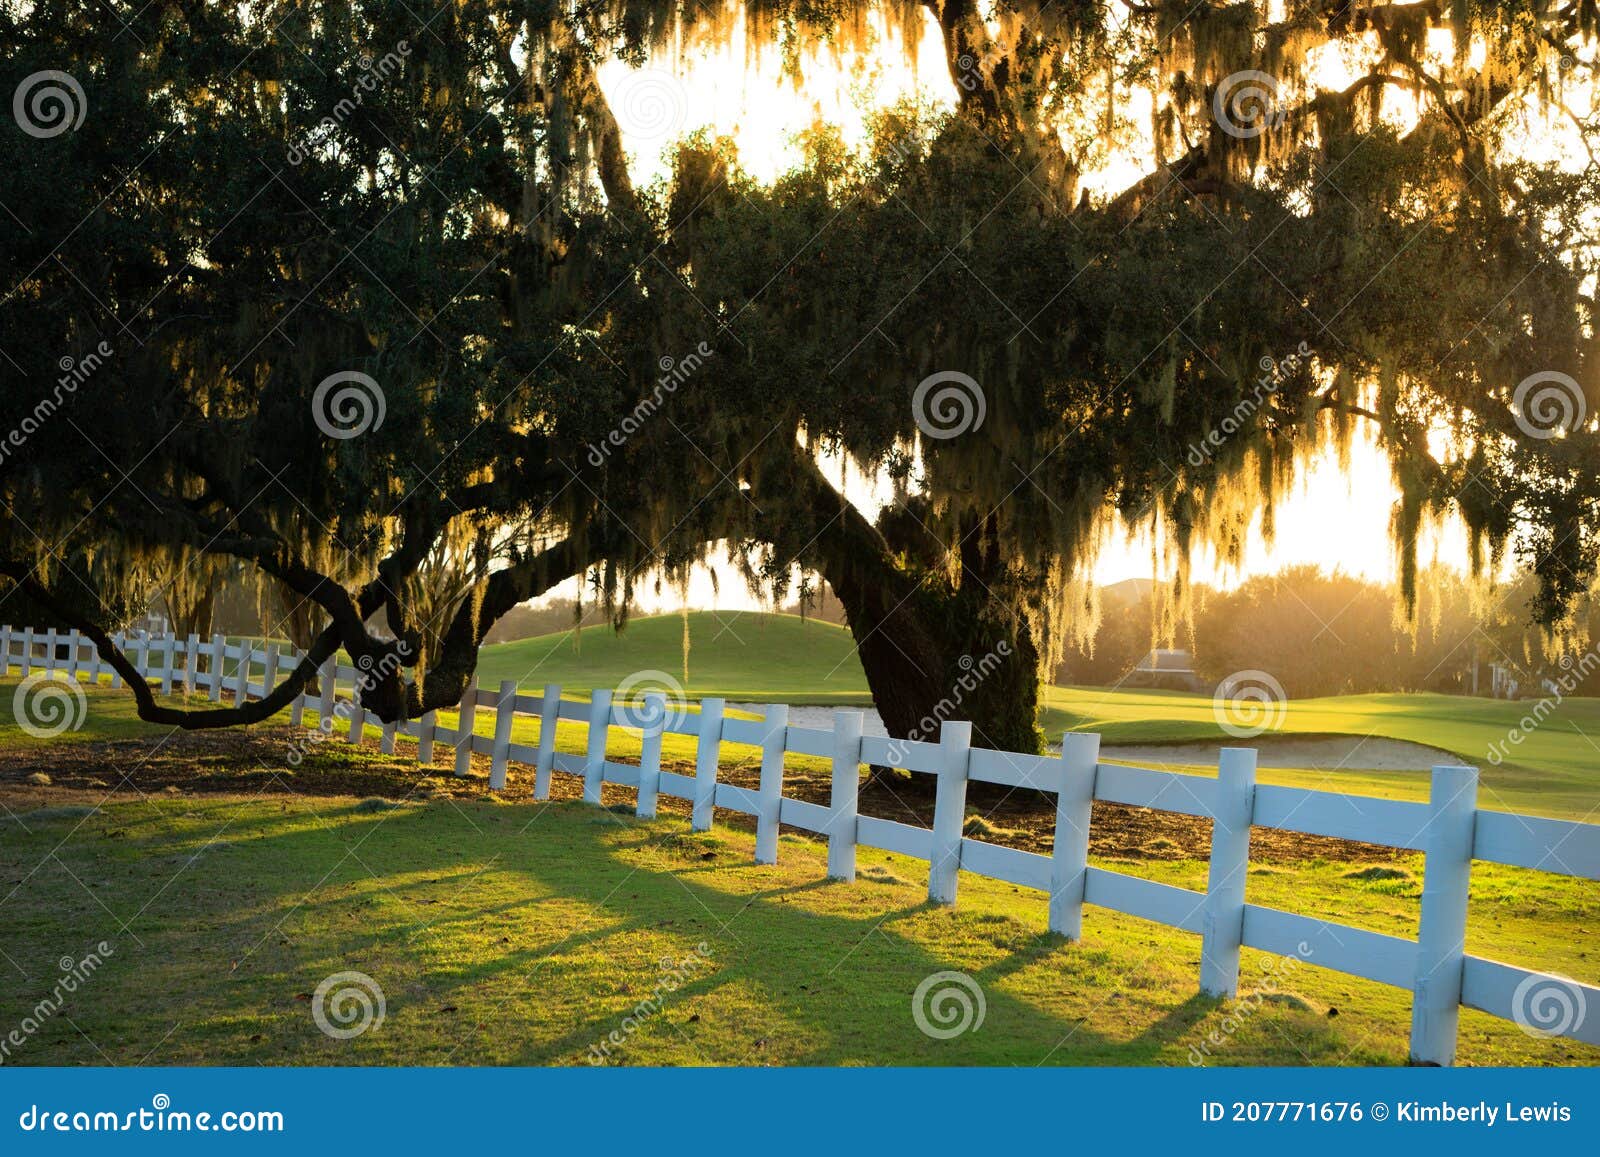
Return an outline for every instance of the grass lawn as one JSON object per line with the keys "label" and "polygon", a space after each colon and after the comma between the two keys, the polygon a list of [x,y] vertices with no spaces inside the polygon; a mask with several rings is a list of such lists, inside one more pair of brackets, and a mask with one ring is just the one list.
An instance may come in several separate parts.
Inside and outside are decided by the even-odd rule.
{"label": "grass lawn", "polygon": [[[6,1059],[8,1063],[586,1063],[615,1030],[606,1063],[649,1064],[1188,1064],[1213,1034],[1205,1064],[1397,1063],[1405,1059],[1409,993],[1247,951],[1243,1003],[1220,1003],[1197,996],[1198,937],[1093,907],[1080,945],[1046,935],[1044,895],[964,874],[956,910],[926,905],[926,864],[863,849],[857,885],[825,883],[825,847],[798,831],[784,834],[778,867],[756,868],[747,820],[722,812],[712,834],[690,835],[680,803],[656,822],[634,820],[630,790],[607,788],[608,809],[528,799],[531,769],[514,764],[505,796],[487,794],[481,758],[465,781],[448,776],[449,752],[421,773],[404,747],[395,758],[341,743],[318,744],[294,771],[284,762],[288,731],[256,727],[250,755],[181,744],[229,741],[239,732],[177,737],[134,721],[126,692],[87,687],[84,726],[44,744],[0,723],[0,972],[0,1027],[23,1023],[60,976],[60,963],[108,942],[106,965]],[[1600,978],[1600,890],[1594,883],[1482,864],[1474,869],[1469,951],[1594,982]],[[1356,863],[1311,841],[1275,845],[1264,830],[1248,886],[1250,901],[1407,937],[1415,936],[1422,863],[1416,855]],[[1192,889],[1205,886],[1205,835],[1144,828],[1161,814],[1127,809],[1131,835],[1093,844],[1092,862]],[[1600,1064],[1600,1049],[1527,1037],[1515,1025],[1464,1012],[1460,1060],[1477,1064]],[[385,1022],[348,1042],[323,1035],[310,1012],[319,983],[349,969],[370,975],[385,995]],[[911,1014],[913,993],[939,971],[965,972],[983,991],[983,1026],[946,1041],[926,1037]],[[827,782],[823,764],[791,756],[789,795]],[[1039,849],[1038,834],[1005,827],[1012,817],[990,813],[998,829],[985,838]],[[757,753],[729,747],[723,775],[753,775]],[[638,739],[614,730],[611,758],[635,756]],[[563,725],[559,746],[582,751],[583,728]],[[161,778],[162,762],[187,764],[188,779]],[[680,769],[693,757],[687,745],[666,755]],[[557,775],[557,795],[578,791],[575,778]],[[519,739],[537,738],[532,719],[519,722]]]}
{"label": "grass lawn", "polygon": [[[529,691],[558,682],[567,698],[586,699],[594,687],[616,687],[642,672],[661,672],[683,683],[690,699],[716,694],[740,702],[779,701],[847,706],[871,703],[847,629],[793,616],[740,612],[696,612],[687,616],[691,638],[688,680],[683,681],[683,616],[637,618],[620,636],[602,626],[485,648],[480,664],[479,685],[491,688],[510,678]],[[1530,703],[1430,694],[1387,694],[1288,701],[1266,743],[1276,736],[1351,736],[1410,741],[1441,749],[1481,769],[1481,806],[1593,822],[1600,813],[1600,699],[1569,698],[1513,747],[1506,738],[1532,708]],[[1099,731],[1106,744],[1253,743],[1229,737],[1217,724],[1209,696],[1170,692],[1051,686],[1044,689],[1041,727],[1053,740],[1066,730]],[[1375,770],[1361,766],[1359,755],[1338,770],[1273,766],[1260,772],[1262,782],[1406,799],[1426,799],[1428,777],[1419,754],[1417,770]],[[130,696],[122,693],[94,698],[97,725],[128,738],[157,733],[135,719]],[[1177,771],[1214,775],[1214,763],[1180,755],[1141,761]],[[559,732],[562,751],[583,752],[584,725],[564,722]],[[692,757],[693,740],[669,735],[663,753],[668,762]],[[0,712],[0,743],[23,737],[7,712]],[[535,721],[518,719],[513,738],[531,744],[538,733]],[[638,737],[617,732],[615,754],[637,755]],[[492,714],[482,710],[475,723],[478,734],[492,735]],[[439,712],[444,725],[455,726],[454,712]],[[1497,749],[1507,754],[1497,766],[1489,757]]]}
{"label": "grass lawn", "polygon": [[534,692],[548,682],[560,683],[565,691],[586,695],[595,688],[613,688],[642,671],[661,671],[680,682],[691,698],[719,696],[742,701],[866,705],[871,701],[850,631],[833,624],[786,615],[738,612],[695,612],[687,615],[689,646],[685,676],[684,617],[674,614],[633,619],[620,635],[601,625],[484,648],[478,669],[480,686],[495,686],[507,678]]}
{"label": "grass lawn", "polygon": [[[1532,703],[1432,694],[1381,694],[1298,700],[1285,703],[1281,721],[1266,737],[1340,735],[1404,740],[1446,750],[1481,770],[1482,807],[1594,821],[1600,808],[1600,698],[1567,698],[1516,747],[1506,739],[1533,707]],[[1042,722],[1049,736],[1071,729],[1098,732],[1106,744],[1209,742],[1251,747],[1253,741],[1230,738],[1217,724],[1210,696],[1170,692],[1050,687]],[[1402,798],[1427,798],[1427,772],[1369,772],[1354,766],[1337,772],[1265,773],[1262,781]],[[1489,757],[1496,750],[1513,754],[1496,766]]]}
{"label": "grass lawn", "polygon": [[[822,845],[786,834],[777,867],[754,867],[750,834],[728,827],[692,836],[680,815],[649,822],[572,802],[435,801],[370,809],[347,797],[155,795],[82,814],[58,806],[6,821],[0,856],[8,982],[0,991],[0,1024],[21,1023],[60,974],[58,961],[109,944],[105,964],[7,1063],[288,1064],[586,1064],[615,1030],[607,1064],[1187,1064],[1214,1031],[1208,1064],[1366,1064],[1404,1061],[1409,995],[1396,990],[1247,951],[1244,988],[1271,998],[1228,1005],[1196,996],[1199,938],[1106,911],[1089,909],[1084,941],[1072,946],[1044,932],[1044,896],[964,874],[956,910],[925,904],[925,865],[865,850],[856,885],[825,883]],[[1488,866],[1475,873],[1469,950],[1596,979],[1600,899],[1592,885]],[[1249,899],[1386,931],[1414,934],[1420,864],[1406,857],[1392,878],[1348,879],[1346,865],[1314,861],[1252,875]],[[1460,1061],[1474,1064],[1599,1063],[1600,1049],[1528,1037],[1510,1023],[1464,1012]],[[385,996],[385,1020],[352,1040],[332,1040],[315,1026],[312,997],[325,977],[353,969],[372,977]],[[946,969],[967,973],[983,992],[983,1025],[946,1041],[924,1036],[912,1016],[913,994],[926,977]],[[1203,880],[1204,863],[1184,860],[1120,867],[1191,887]]]}
{"label": "grass lawn", "polygon": [[[512,678],[530,690],[555,681],[572,697],[586,697],[594,687],[615,687],[639,671],[661,670],[682,681],[690,698],[718,695],[737,701],[859,705],[871,703],[863,674],[847,629],[791,616],[743,612],[690,613],[689,679],[683,681],[683,618],[673,615],[637,619],[620,636],[600,627],[485,648],[480,666],[481,686]],[[1385,694],[1289,701],[1274,735],[1351,736],[1404,740],[1442,749],[1482,769],[1482,806],[1569,818],[1594,818],[1600,805],[1600,699],[1569,699],[1516,747],[1505,742],[1532,704],[1437,694]],[[1106,744],[1167,744],[1199,741],[1251,745],[1227,735],[1216,722],[1210,696],[1169,692],[1050,686],[1044,689],[1041,726],[1053,742],[1066,730],[1098,731]],[[1427,771],[1375,771],[1360,767],[1359,759],[1336,771],[1276,768],[1262,773],[1262,781],[1408,799],[1426,799]],[[1202,764],[1161,762],[1166,769],[1215,773]],[[1496,744],[1508,754],[1498,766],[1489,761]]]}

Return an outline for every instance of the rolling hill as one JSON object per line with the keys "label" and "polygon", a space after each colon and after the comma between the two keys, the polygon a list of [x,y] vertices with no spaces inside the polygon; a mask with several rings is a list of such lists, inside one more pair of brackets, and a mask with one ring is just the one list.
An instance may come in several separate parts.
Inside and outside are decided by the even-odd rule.
{"label": "rolling hill", "polygon": [[[735,700],[825,704],[869,704],[870,698],[852,638],[847,628],[785,614],[705,611],[636,618],[619,634],[601,625],[485,647],[478,668],[480,686],[493,686],[507,678],[530,690],[546,683],[559,683],[565,692],[585,694],[597,687],[614,688],[643,672],[663,672],[682,685],[689,698],[720,696]],[[690,642],[685,656],[684,637],[686,621]]]}

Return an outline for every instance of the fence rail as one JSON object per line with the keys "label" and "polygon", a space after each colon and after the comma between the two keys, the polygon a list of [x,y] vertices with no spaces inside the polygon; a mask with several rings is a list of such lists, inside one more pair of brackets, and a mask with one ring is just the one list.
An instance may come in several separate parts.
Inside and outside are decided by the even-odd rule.
{"label": "fence rail", "polygon": [[[1209,996],[1237,995],[1241,947],[1284,955],[1414,993],[1410,1056],[1415,1063],[1452,1064],[1462,1005],[1518,1023],[1542,1035],[1563,1036],[1600,1046],[1600,987],[1466,954],[1467,891],[1474,859],[1600,881],[1600,826],[1478,809],[1476,767],[1435,766],[1426,804],[1256,783],[1256,752],[1225,747],[1216,778],[1101,762],[1097,735],[1068,732],[1058,755],[1041,756],[972,749],[970,723],[944,722],[938,744],[863,736],[861,711],[835,710],[831,730],[789,726],[787,706],[768,706],[763,720],[728,718],[721,699],[705,699],[698,714],[646,694],[643,711],[598,689],[587,703],[563,700],[558,684],[527,695],[508,680],[492,692],[471,682],[460,703],[457,729],[441,726],[433,715],[382,727],[382,750],[393,753],[396,733],[417,739],[417,760],[431,763],[437,743],[453,747],[456,774],[467,774],[472,753],[490,757],[490,789],[503,788],[511,761],[533,766],[535,798],[548,798],[553,772],[582,778],[584,800],[598,805],[606,782],[636,789],[636,814],[654,818],[662,794],[690,802],[694,831],[711,829],[717,807],[755,817],[757,863],[775,863],[780,824],[825,836],[829,877],[854,880],[857,847],[873,848],[929,862],[929,899],[955,904],[962,871],[1046,893],[1049,928],[1074,941],[1081,936],[1084,905],[1106,908],[1202,936],[1200,989]],[[1250,832],[1258,826],[1423,852],[1424,878],[1417,940],[1377,933],[1246,902]],[[1091,806],[1096,800],[1208,818],[1213,825],[1207,888],[1202,893],[1088,864]],[[132,635],[115,639],[142,673],[170,690],[262,697],[299,655],[272,645]],[[1040,790],[1057,798],[1055,843],[1048,857],[963,836],[966,785],[973,781]],[[106,665],[78,634],[0,627],[0,673],[38,671],[97,681]],[[859,814],[857,796],[862,764],[889,766],[936,777],[935,814],[931,830]],[[366,717],[355,695],[338,699],[338,684],[356,687],[364,673],[330,659],[322,666],[317,696],[301,695],[289,708],[293,726],[313,707],[325,734],[347,716],[349,743],[362,742]],[[782,796],[784,756],[791,753],[830,759],[831,801],[825,806]],[[719,755],[725,742],[763,751],[757,789],[718,782]],[[695,773],[686,776],[660,768],[665,733],[696,738]],[[614,725],[642,731],[638,766],[606,760],[609,732]],[[556,751],[556,724],[561,720],[588,726],[586,752],[578,756]],[[517,714],[540,720],[536,746],[511,742]],[[477,714],[485,708],[494,714],[493,736],[474,735]],[[1537,1002],[1562,1001],[1560,1023],[1546,1024]]]}

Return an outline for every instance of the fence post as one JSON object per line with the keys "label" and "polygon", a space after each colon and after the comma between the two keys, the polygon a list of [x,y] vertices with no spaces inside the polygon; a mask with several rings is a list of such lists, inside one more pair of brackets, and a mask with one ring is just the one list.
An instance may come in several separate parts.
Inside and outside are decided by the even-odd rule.
{"label": "fence post", "polygon": [[0,679],[9,675],[12,637],[12,630],[9,624],[0,625]]}
{"label": "fence post", "polygon": [[183,688],[185,694],[195,693],[199,687],[199,672],[200,642],[198,634],[190,633],[187,638],[185,650]]}
{"label": "fence post", "polygon": [[1210,865],[1204,911],[1200,987],[1205,996],[1231,997],[1237,994],[1255,783],[1256,753],[1253,749],[1223,748],[1220,752],[1213,816]]}
{"label": "fence post", "polygon": [[693,831],[709,831],[713,825],[715,796],[725,705],[723,698],[707,698],[702,701],[697,749],[694,796],[691,827]]}
{"label": "fence post", "polygon": [[32,664],[32,653],[34,642],[34,632],[31,626],[23,629],[23,637],[20,661],[20,673],[23,678],[27,678],[31,672]]}
{"label": "fence post", "polygon": [[387,755],[394,755],[396,739],[397,724],[393,722],[382,723],[382,728],[380,740],[380,753]]}
{"label": "fence post", "polygon": [[858,813],[860,751],[863,719],[863,712],[835,709],[833,726],[834,740],[830,808],[825,826],[828,839],[828,878],[854,882],[856,869],[856,832]]}
{"label": "fence post", "polygon": [[417,760],[419,764],[431,764],[433,760],[433,752],[437,722],[437,715],[435,710],[429,710],[420,717],[419,724],[417,752]]}
{"label": "fence post", "polygon": [[[308,698],[306,689],[303,687],[301,691],[290,704],[290,713],[289,722],[291,727],[300,728],[303,724],[303,714]],[[291,646],[289,655],[297,667],[304,656]]]}
{"label": "fence post", "polygon": [[777,860],[788,714],[788,705],[776,704],[765,708],[761,766],[758,794],[759,807],[754,861],[758,864],[775,864]]}
{"label": "fence post", "polygon": [[162,657],[162,665],[160,669],[160,681],[162,693],[170,696],[175,693],[173,676],[176,648],[176,635],[168,632],[161,641],[160,653]]}
{"label": "fence post", "polygon": [[[127,655],[126,645],[127,641],[125,633],[119,632],[111,636],[112,645]],[[110,684],[112,688],[120,688],[123,684],[123,677],[113,665],[110,672]]]}
{"label": "fence post", "polygon": [[956,900],[967,789],[972,727],[970,721],[942,721],[940,737],[940,766],[937,778],[928,887],[929,901],[953,905]]}
{"label": "fence post", "polygon": [[334,710],[336,690],[337,658],[336,653],[324,660],[319,672],[320,694],[318,727],[326,736],[331,736],[334,728]]}
{"label": "fence post", "polygon": [[79,668],[79,659],[80,635],[78,629],[69,630],[68,639],[69,652],[66,664],[66,673],[69,681],[76,682]]}
{"label": "fence post", "polygon": [[239,648],[239,660],[234,673],[234,684],[235,706],[243,706],[248,700],[248,678],[251,661],[251,646],[248,640],[242,639]]}
{"label": "fence post", "polygon": [[492,750],[489,789],[493,791],[502,791],[506,782],[510,742],[515,714],[516,682],[504,679],[500,685],[496,709],[495,729]]}
{"label": "fence post", "polygon": [[454,776],[463,778],[469,776],[472,738],[475,731],[477,707],[477,679],[475,675],[470,678],[458,708],[458,725],[455,745]]}
{"label": "fence post", "polygon": [[1061,780],[1058,792],[1052,857],[1048,923],[1049,930],[1074,941],[1081,939],[1090,831],[1100,740],[1099,734],[1068,732],[1063,735],[1061,751]]}
{"label": "fence post", "polygon": [[89,649],[89,663],[87,673],[87,680],[91,685],[98,686],[102,662],[97,643],[91,641],[88,643]]}
{"label": "fence post", "polygon": [[263,652],[264,658],[263,693],[262,698],[269,696],[275,688],[279,655],[276,644],[267,643]]}
{"label": "fence post", "polygon": [[214,633],[211,641],[210,680],[208,687],[208,696],[211,701],[220,702],[223,688],[226,654],[226,636],[220,633]]}
{"label": "fence post", "polygon": [[583,798],[586,803],[597,805],[601,804],[605,756],[612,711],[613,691],[605,689],[595,689],[591,695],[584,780]]}
{"label": "fence post", "polygon": [[636,800],[636,815],[640,818],[652,819],[656,817],[660,777],[660,762],[668,709],[664,692],[645,692],[645,715],[646,721],[641,740],[640,779]]}
{"label": "fence post", "polygon": [[1427,1065],[1453,1065],[1456,1052],[1473,839],[1475,826],[1478,770],[1472,767],[1435,766],[1431,773],[1428,823],[1426,828],[1424,878],[1421,901],[1410,1044],[1410,1063]]}
{"label": "fence post", "polygon": [[561,695],[560,684],[545,684],[541,706],[541,722],[536,761],[535,800],[547,799],[550,791]]}
{"label": "fence post", "polygon": [[361,700],[364,683],[362,667],[357,663],[351,689],[351,711],[347,738],[350,744],[359,746],[364,738],[365,717],[366,712]]}
{"label": "fence post", "polygon": [[57,629],[52,627],[47,629],[44,660],[44,668],[47,673],[54,673],[56,665]]}

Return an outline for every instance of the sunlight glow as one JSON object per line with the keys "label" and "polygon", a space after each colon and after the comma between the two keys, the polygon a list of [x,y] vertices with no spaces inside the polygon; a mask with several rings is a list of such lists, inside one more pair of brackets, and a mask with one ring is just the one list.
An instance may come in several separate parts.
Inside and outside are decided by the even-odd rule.
{"label": "sunlight glow", "polygon": [[[958,93],[948,74],[935,21],[924,12],[921,39],[909,63],[900,40],[875,13],[870,22],[881,51],[867,53],[831,48],[805,54],[797,77],[785,73],[781,53],[772,48],[751,52],[740,16],[734,36],[718,50],[684,50],[640,70],[610,60],[598,74],[618,118],[636,183],[644,185],[665,177],[674,142],[698,130],[732,139],[749,174],[769,182],[800,163],[802,134],[822,124],[835,126],[850,146],[864,142],[868,113],[909,98],[936,107],[953,107]],[[1266,542],[1257,517],[1241,572],[1223,568],[1207,549],[1196,554],[1191,576],[1196,583],[1230,587],[1247,577],[1306,562],[1388,584],[1398,568],[1387,524],[1397,497],[1387,460],[1369,435],[1357,434],[1346,472],[1331,451],[1319,457],[1277,511],[1275,541]],[[1118,85],[1116,105],[1133,132],[1082,177],[1082,185],[1095,197],[1109,197],[1151,170],[1151,93]],[[1099,582],[1167,575],[1155,561],[1150,534],[1114,532],[1092,572]],[[1564,159],[1581,166],[1576,132],[1527,107],[1510,150],[1530,159]],[[1310,60],[1314,83],[1326,91],[1348,88],[1378,58],[1375,37],[1364,41],[1324,46]],[[738,609],[757,606],[722,554],[716,584],[703,567],[690,579],[687,605]],[[888,499],[887,485],[824,455],[828,476],[845,478],[847,495],[866,512],[875,512]],[[1427,533],[1421,556],[1464,569],[1467,535],[1455,518]],[[1418,121],[1416,97],[1399,87],[1383,92],[1382,116],[1403,132]],[[1425,54],[1432,60],[1448,60],[1456,50],[1449,29],[1430,30]],[[675,591],[641,597],[641,610],[674,609],[682,602]],[[1593,88],[1584,84],[1581,104],[1593,108]],[[571,597],[576,589],[568,583],[550,595]],[[1481,66],[1484,52],[1477,44],[1471,60]]]}

